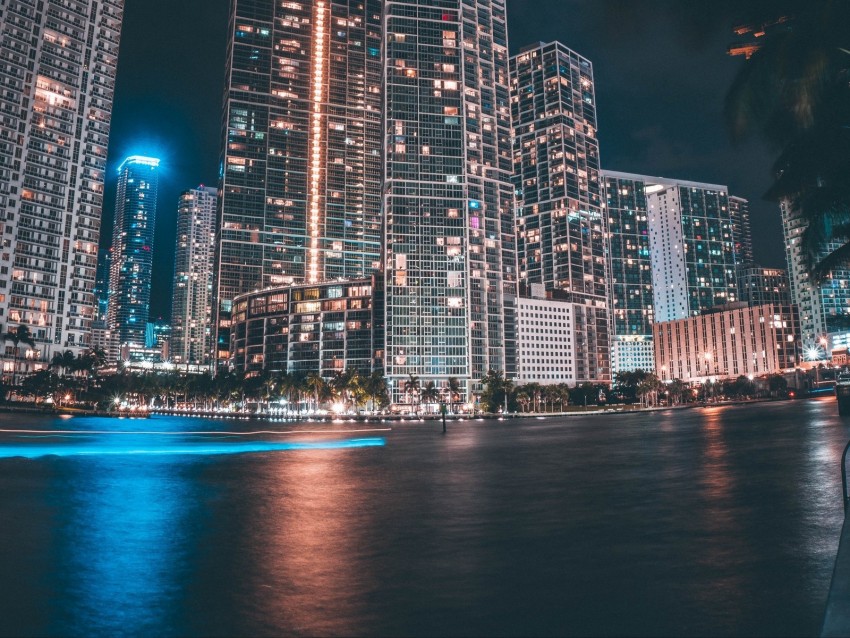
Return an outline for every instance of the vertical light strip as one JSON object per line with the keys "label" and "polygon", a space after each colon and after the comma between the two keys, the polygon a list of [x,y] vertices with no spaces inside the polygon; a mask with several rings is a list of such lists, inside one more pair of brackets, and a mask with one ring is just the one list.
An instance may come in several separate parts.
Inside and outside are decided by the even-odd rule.
{"label": "vertical light strip", "polygon": [[323,155],[322,142],[323,123],[322,112],[325,95],[326,33],[326,1],[316,0],[314,17],[311,102],[312,106],[310,122],[311,128],[309,158],[309,195],[308,228],[310,239],[307,257],[307,267],[306,278],[308,283],[317,283],[320,275],[320,225],[322,214],[321,210],[322,172]]}

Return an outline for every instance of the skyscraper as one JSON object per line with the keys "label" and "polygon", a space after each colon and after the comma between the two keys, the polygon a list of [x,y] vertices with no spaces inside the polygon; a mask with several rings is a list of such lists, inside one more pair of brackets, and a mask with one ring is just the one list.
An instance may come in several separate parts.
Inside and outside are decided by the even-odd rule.
{"label": "skyscraper", "polygon": [[740,300],[746,302],[752,306],[771,304],[775,306],[791,306],[790,286],[787,271],[783,269],[768,268],[752,265],[743,265],[738,271],[739,290]]}
{"label": "skyscraper", "polygon": [[603,170],[605,202],[604,208],[609,234],[609,256],[611,276],[609,287],[612,335],[611,342],[612,373],[639,370],[654,371],[652,328],[654,317],[654,306],[645,176]]}
{"label": "skyscraper", "polygon": [[108,314],[109,287],[111,267],[111,252],[107,249],[99,249],[94,292],[96,304],[96,312],[95,319],[100,322],[106,322]]}
{"label": "skyscraper", "polygon": [[737,264],[754,264],[751,227],[749,211],[749,204],[748,200],[735,196],[729,195],[729,205],[732,228],[732,234]]}
{"label": "skyscraper", "polygon": [[159,159],[140,156],[132,156],[125,159],[118,168],[119,178],[117,189],[115,217],[113,235],[109,301],[107,322],[121,348],[143,348],[145,344],[145,332],[148,319],[152,276],[153,246],[157,200]]}
{"label": "skyscraper", "polygon": [[170,356],[175,363],[203,365],[210,363],[211,339],[211,312],[213,276],[213,262],[215,246],[215,221],[217,201],[217,189],[200,186],[181,194],[178,205],[177,220],[177,232],[171,326]]}
{"label": "skyscraper", "polygon": [[736,265],[732,222],[726,186],[660,178],[645,178],[654,296],[655,322],[666,322],[698,315],[704,310],[737,301]]}
{"label": "skyscraper", "polygon": [[222,198],[219,208],[215,285],[219,320],[218,357],[226,358],[229,341],[228,326],[232,300],[237,295],[270,286],[368,276],[381,262],[381,0],[307,0],[300,2],[258,2],[254,0],[232,0],[227,65],[221,185]]}
{"label": "skyscraper", "polygon": [[440,386],[451,376],[461,380],[467,401],[488,369],[499,370],[512,377],[515,371],[515,305],[516,285],[508,62],[505,0],[404,0],[385,3],[385,79],[386,189],[385,193],[386,287],[386,372],[394,402],[406,402],[403,382],[412,375]]}
{"label": "skyscraper", "polygon": [[105,169],[123,6],[122,0],[45,0],[39,3],[0,0],[0,65],[3,89],[0,93],[0,329],[4,332],[25,324],[35,336],[36,348],[45,360],[58,350],[70,349],[80,354],[88,345],[96,306],[94,295]]}
{"label": "skyscraper", "polygon": [[[802,236],[807,226],[805,221],[787,200],[780,202],[792,301],[797,305],[800,318],[800,332],[803,355],[809,359],[823,358],[828,355],[829,335],[847,331],[850,324],[850,268],[833,269],[821,282],[814,281],[808,271],[808,264],[802,243]],[[839,247],[841,243],[833,242],[823,246],[823,256]]]}
{"label": "skyscraper", "polygon": [[599,173],[599,152],[593,72],[591,62],[558,42],[540,43],[523,48],[511,61],[512,89],[511,99],[514,133],[514,179],[518,201],[517,218],[518,265],[520,280],[529,284],[543,284],[547,290],[560,290],[567,301],[584,306],[585,321],[576,327],[574,338],[582,344],[576,351],[577,380],[586,381],[606,381],[610,379],[609,332],[605,220],[602,214],[602,189]]}

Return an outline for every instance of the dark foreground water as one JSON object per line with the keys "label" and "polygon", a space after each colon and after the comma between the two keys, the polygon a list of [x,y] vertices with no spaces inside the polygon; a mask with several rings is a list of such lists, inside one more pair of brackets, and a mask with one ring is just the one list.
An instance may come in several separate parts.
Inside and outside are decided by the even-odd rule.
{"label": "dark foreground water", "polygon": [[[839,460],[849,429],[837,419],[834,399],[630,415],[451,424],[446,437],[435,423],[397,424],[385,432],[343,432],[366,426],[339,424],[332,433],[266,434],[50,434],[45,430],[140,430],[249,431],[258,424],[159,417],[148,420],[56,419],[0,415],[0,429],[34,429],[34,433],[0,432],[0,635],[231,635],[813,635],[819,631],[842,519]],[[272,429],[292,429],[284,424],[261,424]]]}

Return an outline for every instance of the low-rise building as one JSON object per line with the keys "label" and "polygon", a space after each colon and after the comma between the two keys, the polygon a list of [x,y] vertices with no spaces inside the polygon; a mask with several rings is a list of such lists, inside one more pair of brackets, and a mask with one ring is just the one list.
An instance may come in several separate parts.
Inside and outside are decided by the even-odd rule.
{"label": "low-rise building", "polygon": [[796,317],[792,307],[769,304],[751,307],[742,301],[705,311],[699,316],[653,324],[655,350],[656,374],[664,381],[678,379],[688,382],[700,382],[749,375],[759,375],[781,372],[795,367],[799,360],[799,341],[796,336]]}
{"label": "low-rise building", "polygon": [[533,284],[517,299],[518,361],[516,383],[521,384],[527,383],[554,384],[566,383],[573,385],[587,382],[600,383],[609,383],[611,379],[608,357],[609,348],[606,324],[607,309],[589,301],[582,303],[565,299],[566,295],[558,291],[545,291],[543,285]]}
{"label": "low-rise building", "polygon": [[383,368],[382,299],[374,278],[275,287],[238,296],[234,299],[231,329],[231,365],[240,373],[258,373],[263,370],[309,373],[317,372],[326,378],[348,369],[355,369],[364,374]]}

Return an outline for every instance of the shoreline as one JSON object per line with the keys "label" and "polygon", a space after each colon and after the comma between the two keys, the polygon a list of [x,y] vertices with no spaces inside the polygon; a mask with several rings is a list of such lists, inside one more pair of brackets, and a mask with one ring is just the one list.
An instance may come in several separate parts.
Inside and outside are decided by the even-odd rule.
{"label": "shoreline", "polygon": [[[45,407],[26,405],[0,405],[0,413],[39,414],[46,416],[80,416],[127,419],[147,419],[154,415],[199,418],[232,419],[300,423],[331,423],[341,420],[353,421],[365,423],[441,421],[442,416],[438,414],[403,415],[395,414],[374,415],[362,414],[287,416],[262,413],[219,412],[203,410],[187,412],[182,410],[157,408],[142,412],[120,412],[86,409]],[[540,419],[554,417],[610,416],[715,407],[732,407],[791,400],[783,398],[760,399],[690,403],[671,406],[659,406],[640,408],[624,405],[601,407],[597,406],[560,412],[499,413],[451,414],[446,416],[446,422],[473,420]],[[819,397],[800,397],[806,399]]]}

